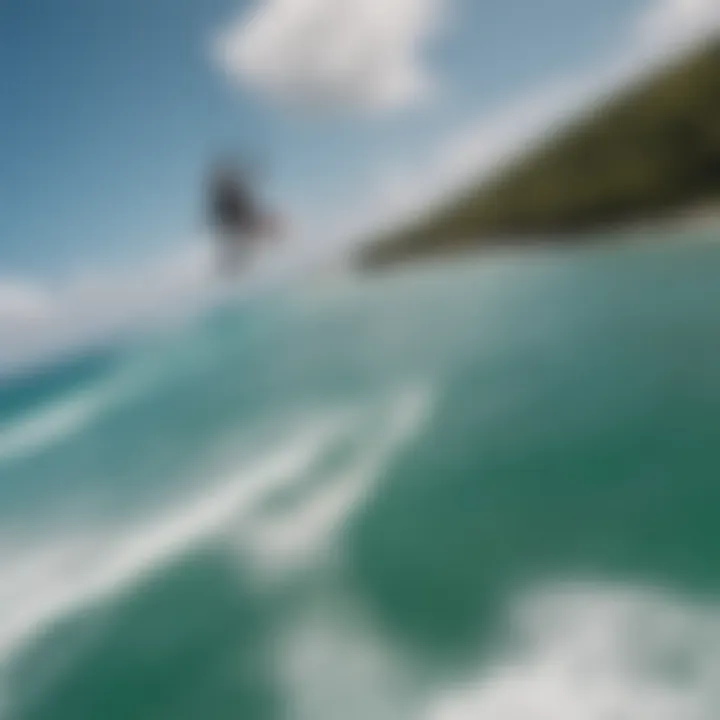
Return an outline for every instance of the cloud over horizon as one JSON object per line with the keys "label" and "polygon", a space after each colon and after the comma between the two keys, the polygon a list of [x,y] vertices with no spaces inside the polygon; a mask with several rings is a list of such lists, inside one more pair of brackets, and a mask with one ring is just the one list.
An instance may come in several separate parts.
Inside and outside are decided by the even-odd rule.
{"label": "cloud over horizon", "polygon": [[218,34],[213,45],[214,58],[233,80],[286,105],[316,110],[346,110],[366,112],[386,112],[405,108],[423,100],[432,93],[434,82],[424,58],[424,46],[438,25],[441,0],[261,0],[253,9],[245,13]]}
{"label": "cloud over horizon", "polygon": [[210,295],[211,283],[210,256],[205,246],[195,243],[167,257],[156,258],[141,266],[118,269],[100,269],[71,277],[64,281],[50,284],[34,278],[0,276],[0,372],[105,338],[110,335],[186,312],[201,305]]}
{"label": "cloud over horizon", "polygon": [[654,45],[682,45],[695,42],[712,35],[720,30],[720,0],[654,0],[640,20],[638,27],[638,34],[641,42]]}
{"label": "cloud over horizon", "polygon": [[0,281],[0,330],[22,326],[31,323],[40,323],[53,316],[54,310],[50,294],[43,289],[38,284],[16,278],[7,278]]}

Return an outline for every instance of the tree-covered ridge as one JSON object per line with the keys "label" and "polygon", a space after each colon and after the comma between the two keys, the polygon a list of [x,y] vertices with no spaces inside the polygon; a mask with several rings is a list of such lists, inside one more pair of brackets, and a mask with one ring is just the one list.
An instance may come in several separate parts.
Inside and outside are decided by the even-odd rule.
{"label": "tree-covered ridge", "polygon": [[363,265],[380,265],[407,257],[478,245],[518,242],[528,235],[551,234],[558,235],[643,219],[663,217],[689,205],[720,201],[720,39],[623,93],[566,128],[486,182],[474,187],[429,219],[418,222],[370,245],[361,253]]}

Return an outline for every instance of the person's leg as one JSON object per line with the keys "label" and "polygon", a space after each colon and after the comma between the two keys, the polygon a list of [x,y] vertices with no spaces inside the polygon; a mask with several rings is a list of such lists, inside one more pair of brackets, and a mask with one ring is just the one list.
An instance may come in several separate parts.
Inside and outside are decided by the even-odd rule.
{"label": "person's leg", "polygon": [[247,244],[243,236],[239,233],[226,233],[222,237],[217,258],[217,263],[218,271],[223,275],[231,275],[237,273],[241,268],[247,257]]}

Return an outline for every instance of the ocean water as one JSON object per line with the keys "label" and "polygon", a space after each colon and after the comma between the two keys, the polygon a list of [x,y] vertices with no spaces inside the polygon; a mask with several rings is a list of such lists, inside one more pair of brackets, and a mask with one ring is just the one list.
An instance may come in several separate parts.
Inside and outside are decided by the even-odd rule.
{"label": "ocean water", "polygon": [[95,353],[0,385],[0,718],[4,720],[227,719],[350,720],[702,720],[720,717],[720,243],[710,232],[626,246],[459,259],[370,276],[318,281],[233,303],[152,339]]}

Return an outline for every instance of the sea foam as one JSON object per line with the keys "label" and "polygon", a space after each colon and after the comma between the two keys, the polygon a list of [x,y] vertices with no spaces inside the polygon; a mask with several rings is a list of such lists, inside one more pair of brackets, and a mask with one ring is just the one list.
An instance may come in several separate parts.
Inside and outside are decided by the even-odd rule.
{"label": "sea foam", "polygon": [[269,448],[224,480],[215,482],[196,497],[186,498],[180,505],[141,525],[126,528],[118,535],[87,535],[69,528],[66,536],[48,539],[42,547],[17,553],[14,561],[0,568],[0,587],[13,587],[13,592],[0,595],[0,659],[7,659],[30,639],[38,636],[59,620],[103,599],[117,595],[162,564],[180,555],[230,521],[240,521],[260,498],[281,486],[310,465],[329,441],[334,431],[327,423],[320,420],[305,426],[279,445]]}
{"label": "sea foam", "polygon": [[478,648],[482,661],[465,671],[428,666],[382,633],[357,598],[317,597],[315,603],[301,612],[281,643],[279,665],[289,720],[332,720],[337,717],[380,720],[713,720],[720,715],[720,606],[705,604],[662,590],[647,587],[584,582],[560,584],[530,592],[508,606],[508,622],[484,651]]}
{"label": "sea foam", "polygon": [[618,720],[711,720],[720,714],[720,608],[688,600],[658,589],[580,583],[564,584],[535,592],[521,599],[510,611],[507,648],[500,646],[497,658],[490,657],[482,669],[440,692],[422,713],[421,720]]}

